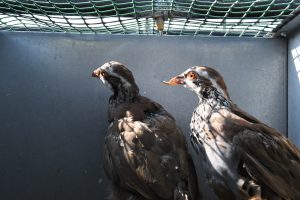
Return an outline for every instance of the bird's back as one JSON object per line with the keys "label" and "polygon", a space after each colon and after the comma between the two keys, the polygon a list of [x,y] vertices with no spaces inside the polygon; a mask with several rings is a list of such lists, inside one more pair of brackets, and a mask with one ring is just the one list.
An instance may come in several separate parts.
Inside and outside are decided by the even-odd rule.
{"label": "bird's back", "polygon": [[111,124],[108,129],[104,147],[104,167],[107,174],[114,184],[122,188],[126,191],[141,198],[152,199],[196,199],[197,193],[197,186],[195,169],[191,158],[188,153],[184,136],[171,115],[164,110],[162,106],[145,97],[139,96],[133,103],[124,103],[117,106],[111,106],[109,110],[109,117]]}

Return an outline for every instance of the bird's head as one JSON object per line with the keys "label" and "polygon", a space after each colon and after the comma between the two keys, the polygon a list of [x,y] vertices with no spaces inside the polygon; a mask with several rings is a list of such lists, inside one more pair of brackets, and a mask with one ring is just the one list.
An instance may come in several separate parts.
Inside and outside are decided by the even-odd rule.
{"label": "bird's head", "polygon": [[103,83],[105,85],[114,92],[114,95],[118,95],[122,90],[123,94],[124,92],[131,93],[132,96],[134,92],[134,95],[139,94],[138,93],[138,87],[135,82],[132,72],[123,65],[122,63],[114,61],[111,61],[104,64],[92,72],[92,77],[99,78]]}
{"label": "bird's head", "polygon": [[229,99],[229,96],[226,85],[222,77],[217,71],[212,68],[204,66],[195,66],[188,69],[179,75],[172,78],[168,81],[164,81],[165,84],[173,86],[176,85],[182,85],[185,87],[190,89],[198,94],[205,90],[205,89],[213,87],[220,93],[225,97]]}

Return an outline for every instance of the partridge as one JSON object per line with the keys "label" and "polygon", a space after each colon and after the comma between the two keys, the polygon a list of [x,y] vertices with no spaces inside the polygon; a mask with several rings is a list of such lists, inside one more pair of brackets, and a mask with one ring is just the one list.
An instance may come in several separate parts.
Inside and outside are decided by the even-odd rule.
{"label": "partridge", "polygon": [[188,69],[180,75],[176,76],[165,83],[169,85],[182,85],[196,93],[199,98],[199,103],[193,112],[190,125],[191,131],[190,139],[196,152],[205,156],[202,162],[204,166],[204,172],[206,176],[206,181],[219,199],[229,200],[238,199],[265,199],[274,200],[278,199],[295,200],[300,199],[300,151],[294,144],[276,130],[261,122],[257,119],[249,114],[243,111],[230,99],[225,82],[220,74],[212,68],[203,66],[196,66]]}
{"label": "partridge", "polygon": [[185,138],[172,116],[159,104],[139,94],[139,89],[131,71],[119,62],[112,61],[104,64],[100,67],[92,72],[92,76],[97,78],[109,88],[113,94],[109,99],[108,108],[108,121],[110,124],[108,127],[104,145],[103,156],[104,169],[112,184],[110,199],[117,200],[137,199],[160,200],[196,200],[198,194],[197,178],[194,166],[191,158],[188,152]]}

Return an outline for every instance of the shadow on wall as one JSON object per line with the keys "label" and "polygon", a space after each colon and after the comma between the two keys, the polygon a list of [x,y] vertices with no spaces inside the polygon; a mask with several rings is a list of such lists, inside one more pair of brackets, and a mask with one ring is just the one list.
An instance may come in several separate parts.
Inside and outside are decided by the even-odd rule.
{"label": "shadow on wall", "polygon": [[300,82],[300,46],[298,46],[298,47],[294,49],[291,51],[293,58],[295,66],[296,72],[298,76],[299,84]]}

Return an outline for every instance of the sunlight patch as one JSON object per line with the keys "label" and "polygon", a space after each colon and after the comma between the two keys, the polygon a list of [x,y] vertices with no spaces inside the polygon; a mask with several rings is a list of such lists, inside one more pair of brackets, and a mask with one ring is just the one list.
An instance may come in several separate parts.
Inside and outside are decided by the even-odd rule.
{"label": "sunlight patch", "polygon": [[296,48],[291,51],[292,53],[293,58],[295,66],[296,72],[298,76],[299,84],[300,82],[300,46]]}

